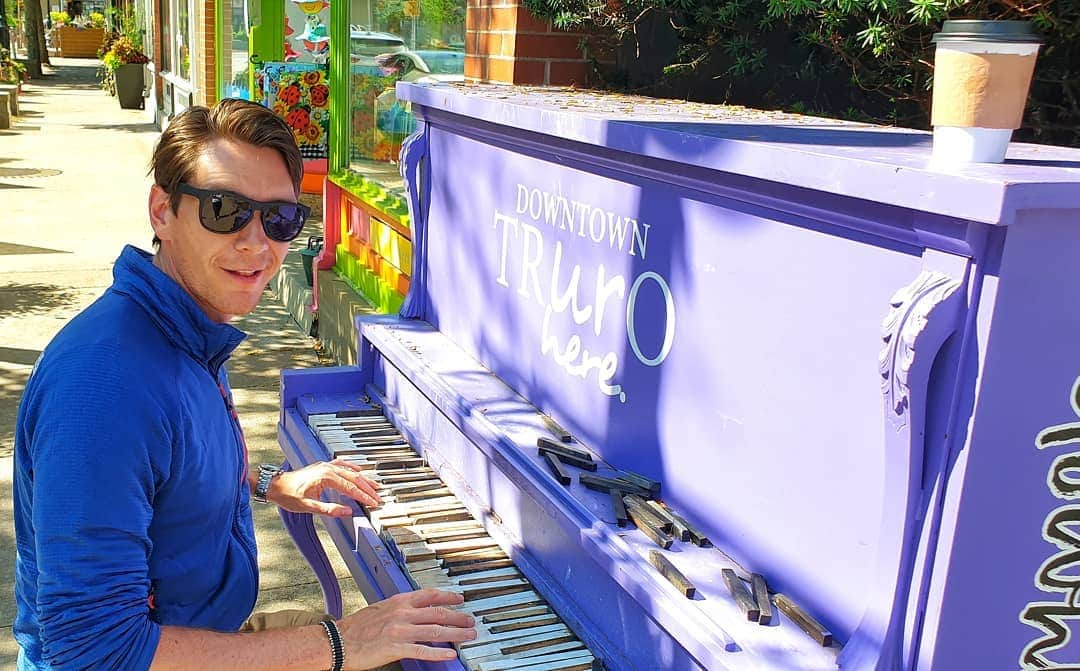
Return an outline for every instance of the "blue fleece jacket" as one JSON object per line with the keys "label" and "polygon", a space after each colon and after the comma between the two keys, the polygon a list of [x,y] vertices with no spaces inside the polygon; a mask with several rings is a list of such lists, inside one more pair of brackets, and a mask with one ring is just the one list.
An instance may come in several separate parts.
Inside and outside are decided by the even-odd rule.
{"label": "blue fleece jacket", "polygon": [[152,265],[150,254],[128,246],[114,265],[114,283],[103,296],[72,320],[45,349],[30,378],[20,405],[15,442],[14,505],[17,546],[15,636],[21,648],[19,669],[148,669],[159,641],[161,624],[235,632],[252,610],[257,594],[258,575],[243,440],[235,415],[223,364],[245,335],[233,327],[212,322],[180,286]]}

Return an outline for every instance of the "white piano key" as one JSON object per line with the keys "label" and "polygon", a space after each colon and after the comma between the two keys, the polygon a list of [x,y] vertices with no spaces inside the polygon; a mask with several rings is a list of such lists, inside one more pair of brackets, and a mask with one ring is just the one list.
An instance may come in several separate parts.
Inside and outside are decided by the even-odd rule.
{"label": "white piano key", "polygon": [[559,617],[553,613],[546,613],[548,614],[538,615],[489,624],[481,624],[485,630],[494,633],[499,633],[528,628],[535,626],[542,626],[550,624],[556,624],[560,622]]}
{"label": "white piano key", "polygon": [[538,616],[553,613],[548,605],[540,605],[538,606],[523,606],[518,608],[490,614],[482,616],[480,619],[484,624],[494,624],[532,616]]}
{"label": "white piano key", "polygon": [[590,668],[594,657],[584,648],[539,656],[523,658],[516,657],[493,660],[480,663],[477,667],[479,671],[560,671],[565,669]]}
{"label": "white piano key", "polygon": [[450,495],[452,494],[451,490],[445,487],[432,490],[426,490],[418,492],[407,492],[394,494],[395,501],[404,503],[422,500],[428,497]]}
{"label": "white piano key", "polygon": [[441,554],[447,554],[498,547],[498,543],[486,535],[483,537],[450,541],[434,542],[429,541],[429,545],[437,552]]}
{"label": "white piano key", "polygon": [[526,590],[531,586],[528,581],[520,578],[506,580],[496,581],[465,585],[458,583],[459,590],[463,597],[468,601],[475,600],[486,597]]}
{"label": "white piano key", "polygon": [[520,573],[515,567],[508,567],[473,573],[455,577],[454,581],[463,585],[484,582],[494,579],[502,579],[507,578],[520,577]]}
{"label": "white piano key", "polygon": [[475,615],[483,615],[487,613],[512,607],[542,603],[543,599],[533,591],[527,591],[467,602],[455,607]]}
{"label": "white piano key", "polygon": [[475,639],[457,644],[460,651],[483,648],[496,643],[503,644],[512,641],[518,641],[549,634],[564,635],[570,631],[564,624],[554,624],[495,634],[488,633],[485,637],[479,636]]}
{"label": "white piano key", "polygon": [[512,654],[517,650],[534,646],[534,648],[542,648],[562,642],[566,642],[574,639],[574,634],[564,626],[561,630],[555,630],[548,632],[525,636],[497,640],[480,646],[459,649],[459,657],[467,662],[477,663],[491,656]]}

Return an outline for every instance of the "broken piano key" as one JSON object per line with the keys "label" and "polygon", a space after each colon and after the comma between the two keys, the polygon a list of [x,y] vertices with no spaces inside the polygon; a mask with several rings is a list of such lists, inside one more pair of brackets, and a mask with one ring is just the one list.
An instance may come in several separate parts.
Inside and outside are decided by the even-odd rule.
{"label": "broken piano key", "polygon": [[649,492],[638,487],[627,481],[585,473],[581,473],[578,477],[580,483],[584,486],[595,491],[606,492],[616,491],[622,494],[634,494],[645,498],[649,498]]}
{"label": "broken piano key", "polygon": [[628,515],[622,499],[622,493],[616,490],[611,490],[610,495],[616,525],[619,527],[626,527],[629,521]]}
{"label": "broken piano key", "polygon": [[566,455],[577,459],[584,460],[593,461],[593,455],[588,451],[583,449],[577,448],[565,443],[560,443],[545,437],[541,437],[537,439],[537,446],[540,450],[553,452]]}
{"label": "broken piano key", "polygon": [[591,459],[586,459],[580,458],[569,453],[544,447],[538,448],[541,456],[549,455],[553,456],[563,463],[588,471],[597,471],[597,464]]}
{"label": "broken piano key", "polygon": [[667,517],[673,521],[676,532],[678,536],[687,535],[685,539],[698,546],[707,548],[712,546],[711,542],[703,532],[662,502],[657,504],[666,511]]}
{"label": "broken piano key", "polygon": [[542,451],[541,455],[551,472],[559,483],[564,486],[568,486],[572,481],[571,476],[566,472],[557,456],[551,452],[546,452]]}
{"label": "broken piano key", "polygon": [[540,417],[550,432],[560,441],[564,443],[570,443],[573,439],[572,435],[552,418],[545,414],[541,413]]}
{"label": "broken piano key", "polygon": [[833,635],[822,625],[784,594],[775,594],[774,599],[776,607],[822,646],[827,647],[832,645]]}
{"label": "broken piano key", "polygon": [[628,494],[622,498],[627,509],[635,518],[644,517],[648,519],[651,524],[665,533],[670,533],[673,528],[673,524],[668,520],[663,518],[657,514],[645,503],[644,499],[632,494]]}
{"label": "broken piano key", "polygon": [[693,598],[696,593],[696,589],[692,582],[680,571],[676,568],[665,555],[658,551],[652,550],[649,554],[649,562],[681,593],[688,598]]}
{"label": "broken piano key", "polygon": [[721,573],[731,595],[746,615],[748,620],[758,622],[760,615],[760,610],[741,579],[736,574],[732,569],[724,568]]}
{"label": "broken piano key", "polygon": [[771,624],[773,616],[773,608],[768,591],[766,582],[763,576],[757,573],[753,573],[751,577],[751,584],[753,596],[760,612],[758,622],[761,626]]}
{"label": "broken piano key", "polygon": [[661,489],[661,485],[659,482],[634,472],[622,470],[616,472],[616,478],[628,481],[650,492],[653,497],[659,496]]}
{"label": "broken piano key", "polygon": [[674,539],[669,535],[653,523],[650,518],[633,509],[628,506],[627,511],[628,515],[638,529],[643,533],[654,543],[663,549],[669,549],[673,543]]}

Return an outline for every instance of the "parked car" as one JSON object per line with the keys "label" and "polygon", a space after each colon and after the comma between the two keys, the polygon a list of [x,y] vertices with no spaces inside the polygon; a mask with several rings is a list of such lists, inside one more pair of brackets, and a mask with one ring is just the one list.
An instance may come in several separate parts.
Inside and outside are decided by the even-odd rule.
{"label": "parked car", "polygon": [[358,26],[352,26],[350,32],[350,53],[352,63],[366,65],[377,66],[376,57],[392,54],[404,53],[409,51],[403,39],[390,33],[365,30]]}
{"label": "parked car", "polygon": [[464,51],[442,50],[418,50],[414,52],[425,64],[428,72],[434,75],[463,75],[465,56]]}

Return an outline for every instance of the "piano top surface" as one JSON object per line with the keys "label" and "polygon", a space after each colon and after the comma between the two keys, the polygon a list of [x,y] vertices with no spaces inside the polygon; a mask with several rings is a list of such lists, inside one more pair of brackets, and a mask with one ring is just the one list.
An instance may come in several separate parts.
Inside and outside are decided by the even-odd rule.
{"label": "piano top surface", "polygon": [[1026,206],[1080,209],[1080,150],[1057,146],[1011,143],[1005,163],[936,166],[930,162],[931,136],[929,132],[778,112],[551,87],[507,87],[491,85],[424,84],[399,82],[398,97],[426,107],[483,121],[698,168],[716,170],[987,223],[1009,223],[1013,212]]}

